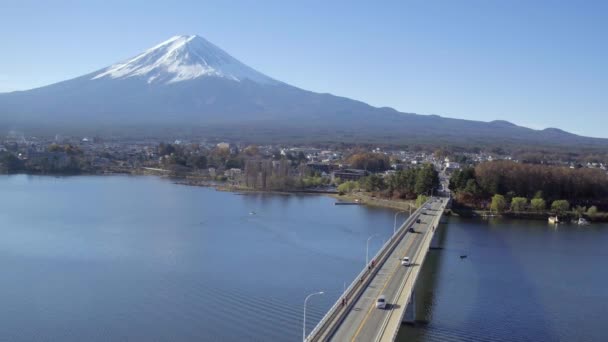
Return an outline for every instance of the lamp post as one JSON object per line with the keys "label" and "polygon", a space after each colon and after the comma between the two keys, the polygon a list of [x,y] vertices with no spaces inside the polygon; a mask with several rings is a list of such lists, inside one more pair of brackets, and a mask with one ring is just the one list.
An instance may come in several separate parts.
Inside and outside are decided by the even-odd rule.
{"label": "lamp post", "polygon": [[405,213],[405,211],[400,211],[396,213],[394,217],[394,231],[393,236],[396,232],[396,221],[398,214],[403,213]]}
{"label": "lamp post", "polygon": [[377,236],[377,234],[373,234],[367,239],[366,248],[366,262],[365,266],[367,267],[369,264],[369,242],[373,237]]}
{"label": "lamp post", "polygon": [[315,295],[321,295],[325,293],[322,291],[319,292],[316,292],[308,295],[305,299],[304,304],[303,323],[303,330],[302,334],[303,338],[303,342],[306,342],[307,338],[306,337],[306,308],[307,302],[309,298]]}

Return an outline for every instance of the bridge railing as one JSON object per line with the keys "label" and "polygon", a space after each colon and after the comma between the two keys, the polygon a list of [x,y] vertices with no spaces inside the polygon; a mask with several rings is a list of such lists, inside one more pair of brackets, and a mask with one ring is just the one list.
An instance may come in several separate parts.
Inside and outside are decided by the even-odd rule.
{"label": "bridge railing", "polygon": [[[427,249],[427,243],[430,245],[429,239],[433,238],[436,229],[439,225],[442,217],[442,212],[432,219],[430,227],[426,232],[422,242],[412,258],[412,262],[419,265],[414,275],[414,284],[425,259],[423,255],[421,262],[417,262],[422,254],[426,255]],[[374,341],[375,342],[381,341],[389,321],[395,311],[391,310],[383,322],[379,333]],[[412,274],[410,273],[403,281],[397,293],[397,298],[404,288]],[[395,341],[398,333],[399,329],[395,329],[390,336],[390,341]],[[404,308],[399,316],[399,322],[401,322],[406,312]],[[411,292],[406,299],[405,303],[402,307],[406,308],[409,303]],[[445,205],[444,199],[442,199],[442,210],[444,209]]]}
{"label": "bridge railing", "polygon": [[[325,333],[327,328],[326,325],[337,319],[338,324],[334,323],[332,329],[339,325],[348,312],[348,308],[352,307],[369,283],[374,278],[367,275],[374,275],[386,261],[387,256],[391,254],[394,249],[398,244],[407,232],[407,228],[412,224],[414,220],[420,216],[421,210],[431,201],[429,200],[416,210],[386,242],[372,259],[378,262],[370,270],[369,265],[365,265],[365,267],[343,293],[342,295],[319,322],[307,337],[305,341],[315,341]],[[347,305],[342,305],[342,299],[347,299]],[[334,332],[330,331],[325,337],[329,337]]]}

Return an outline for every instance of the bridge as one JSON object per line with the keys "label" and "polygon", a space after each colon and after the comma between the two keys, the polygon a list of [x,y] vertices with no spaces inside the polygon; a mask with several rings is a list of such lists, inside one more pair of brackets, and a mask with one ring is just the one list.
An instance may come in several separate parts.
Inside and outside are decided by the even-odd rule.
{"label": "bridge", "polygon": [[[416,300],[414,290],[417,278],[436,230],[445,209],[449,202],[449,198],[432,197],[409,217],[355,279],[307,337],[305,341],[394,341],[402,322],[414,322]],[[386,298],[386,309],[376,309],[376,301],[381,294]],[[400,263],[405,256],[410,258],[410,266],[404,266]]]}

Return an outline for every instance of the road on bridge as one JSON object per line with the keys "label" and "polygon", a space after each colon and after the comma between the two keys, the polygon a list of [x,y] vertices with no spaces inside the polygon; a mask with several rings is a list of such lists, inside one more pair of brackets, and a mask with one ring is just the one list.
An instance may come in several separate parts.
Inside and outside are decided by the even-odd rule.
{"label": "road on bridge", "polygon": [[[442,204],[438,200],[426,205],[430,209],[419,215],[420,223],[413,221],[414,233],[408,232],[378,271],[375,277],[363,292],[331,338],[332,341],[375,341],[386,327],[385,322],[393,310],[406,309],[401,307],[404,303],[396,304],[402,285],[410,275],[413,269],[422,265],[413,264],[408,267],[401,265],[401,259],[406,255],[413,261],[428,231],[434,227],[436,215],[442,215]],[[387,304],[386,309],[376,309],[376,299],[381,295],[385,295]]]}

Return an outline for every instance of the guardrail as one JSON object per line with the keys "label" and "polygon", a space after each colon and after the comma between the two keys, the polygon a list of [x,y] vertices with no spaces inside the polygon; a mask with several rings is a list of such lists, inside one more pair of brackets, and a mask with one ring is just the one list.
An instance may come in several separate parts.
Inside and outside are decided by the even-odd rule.
{"label": "guardrail", "polygon": [[[427,231],[412,260],[412,262],[416,262],[420,257],[421,253],[427,254],[426,253],[431,242],[428,240],[432,240],[435,231],[438,226],[443,215],[443,209],[432,221]],[[392,309],[383,322],[380,330],[374,341],[377,342],[381,341],[387,326],[394,312]],[[401,285],[394,299],[400,298],[399,297],[412,274],[413,273],[409,273]],[[399,316],[399,322],[401,322],[407,309],[406,309],[410,299],[411,293],[406,298],[404,305],[402,307],[404,308]],[[417,270],[413,271],[415,279],[417,278],[425,258],[419,263]],[[391,341],[395,341],[399,329],[395,329],[391,335]],[[442,202],[442,209],[446,205]],[[414,280],[415,285],[416,280]]]}
{"label": "guardrail", "polygon": [[[333,334],[336,327],[343,321],[350,309],[358,299],[373,277],[367,275],[375,275],[398,244],[407,232],[407,227],[412,224],[414,220],[420,216],[421,210],[431,201],[429,200],[412,214],[382,247],[372,259],[378,262],[370,269],[368,264],[344,292],[342,295],[319,322],[307,337],[305,341],[316,341],[325,334],[325,338],[329,338]],[[332,330],[327,331],[326,324],[336,321],[333,325]],[[342,299],[346,299],[346,305],[343,305]]]}

